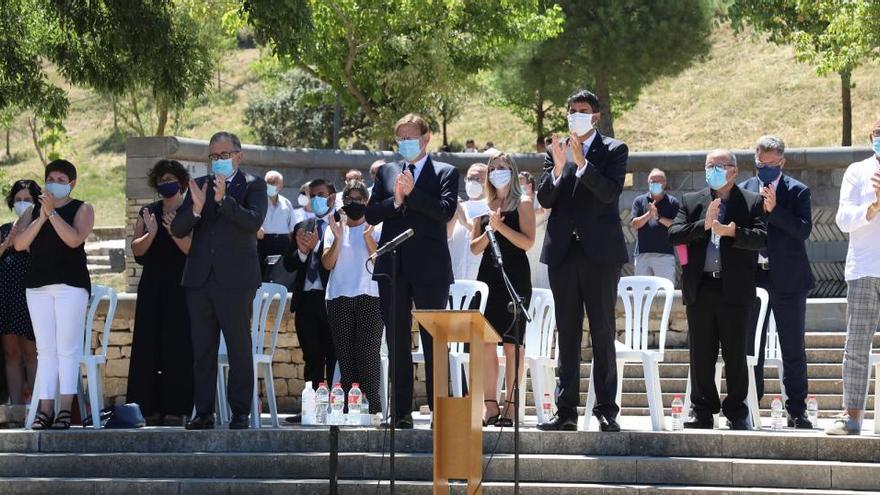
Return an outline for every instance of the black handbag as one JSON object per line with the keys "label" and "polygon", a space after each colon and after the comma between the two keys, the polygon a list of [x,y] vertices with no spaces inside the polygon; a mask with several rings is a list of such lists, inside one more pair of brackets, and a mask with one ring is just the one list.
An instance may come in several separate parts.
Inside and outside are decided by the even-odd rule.
{"label": "black handbag", "polygon": [[[127,429],[140,428],[144,427],[146,423],[138,404],[134,403],[106,407],[100,411],[100,420],[104,428],[115,429]],[[83,422],[84,427],[91,426],[93,417],[89,416]]]}

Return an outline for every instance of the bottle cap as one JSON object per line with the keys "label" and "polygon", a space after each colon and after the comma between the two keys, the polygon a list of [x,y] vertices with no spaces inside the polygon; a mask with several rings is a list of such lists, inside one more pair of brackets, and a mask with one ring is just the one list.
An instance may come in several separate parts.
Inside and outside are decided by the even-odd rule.
{"label": "bottle cap", "polygon": [[341,387],[341,383],[337,382],[338,383],[334,383],[333,387],[335,388],[336,387]]}
{"label": "bottle cap", "polygon": [[320,382],[319,383],[319,387],[321,386],[325,386],[326,388],[326,381],[322,381]]}
{"label": "bottle cap", "polygon": [[359,388],[359,383],[357,382],[353,382],[352,384],[352,388]]}

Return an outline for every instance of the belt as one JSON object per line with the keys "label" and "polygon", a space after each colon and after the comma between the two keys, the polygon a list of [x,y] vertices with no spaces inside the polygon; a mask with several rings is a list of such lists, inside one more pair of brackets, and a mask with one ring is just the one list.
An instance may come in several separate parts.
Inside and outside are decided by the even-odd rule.
{"label": "belt", "polygon": [[718,271],[714,271],[710,272],[703,272],[703,278],[716,279],[721,279],[722,277],[722,272]]}
{"label": "belt", "polygon": [[268,234],[264,234],[264,238],[289,238],[289,234],[272,234],[266,233]]}

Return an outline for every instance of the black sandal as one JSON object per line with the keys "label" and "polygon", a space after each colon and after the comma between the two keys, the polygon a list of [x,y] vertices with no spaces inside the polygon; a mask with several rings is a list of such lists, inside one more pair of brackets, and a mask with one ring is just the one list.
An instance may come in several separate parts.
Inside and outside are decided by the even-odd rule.
{"label": "black sandal", "polygon": [[482,421],[483,426],[492,426],[496,425],[501,415],[500,407],[498,407],[498,400],[484,400],[484,403],[495,403],[498,409],[498,413]]}
{"label": "black sandal", "polygon": [[[513,427],[513,418],[507,418],[509,417],[499,415],[499,417],[494,426],[504,428],[509,428]],[[509,406],[516,404],[510,401],[505,400],[506,407],[505,412],[509,410]]]}
{"label": "black sandal", "polygon": [[58,413],[51,427],[52,430],[66,430],[70,428],[72,419],[72,415],[70,410],[62,410],[58,412]]}
{"label": "black sandal", "polygon": [[32,424],[31,427],[32,430],[43,430],[50,429],[53,424],[53,417],[48,415],[42,411],[38,411]]}

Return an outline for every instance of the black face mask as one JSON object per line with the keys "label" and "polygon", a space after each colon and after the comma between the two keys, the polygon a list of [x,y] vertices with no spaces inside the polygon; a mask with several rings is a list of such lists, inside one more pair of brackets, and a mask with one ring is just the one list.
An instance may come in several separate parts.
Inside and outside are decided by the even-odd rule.
{"label": "black face mask", "polygon": [[159,194],[166,198],[170,198],[177,194],[180,190],[180,184],[177,182],[171,182],[167,183],[159,184],[157,188]]}
{"label": "black face mask", "polygon": [[366,205],[359,203],[353,202],[343,207],[347,216],[353,220],[360,220],[365,214],[366,209]]}

